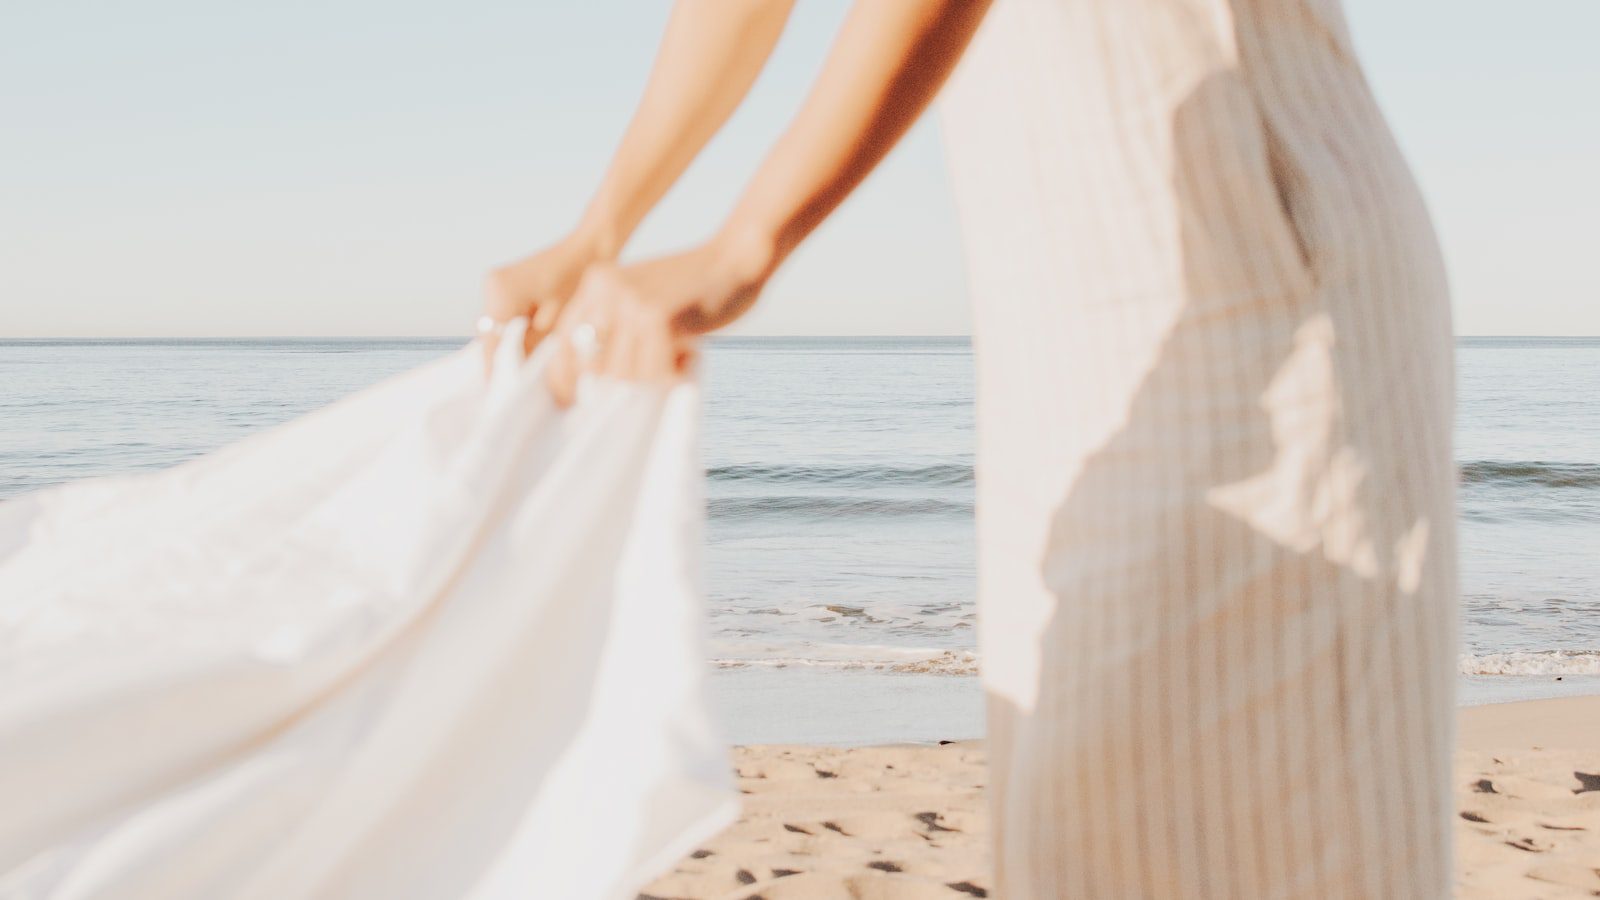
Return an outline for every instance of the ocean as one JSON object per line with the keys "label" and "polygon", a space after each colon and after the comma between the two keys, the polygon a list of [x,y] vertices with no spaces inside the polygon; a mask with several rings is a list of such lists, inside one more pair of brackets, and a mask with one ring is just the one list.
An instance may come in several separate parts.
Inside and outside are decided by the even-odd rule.
{"label": "ocean", "polygon": [[[981,732],[981,697],[976,681],[973,527],[973,369],[969,343],[962,338],[719,338],[706,352],[707,597],[715,690],[732,738],[741,742],[830,741],[846,743],[971,737]],[[1470,703],[1574,691],[1600,692],[1600,338],[1466,338],[1458,343],[1457,455],[1461,476],[1462,699]],[[168,467],[314,409],[369,384],[457,348],[460,339],[257,339],[249,340],[0,340],[0,500],[71,479]]]}

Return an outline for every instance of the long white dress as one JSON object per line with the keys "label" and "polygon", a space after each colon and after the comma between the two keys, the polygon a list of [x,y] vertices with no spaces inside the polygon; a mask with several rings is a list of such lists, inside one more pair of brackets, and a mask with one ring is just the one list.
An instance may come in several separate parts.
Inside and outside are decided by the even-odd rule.
{"label": "long white dress", "polygon": [[1435,898],[1448,896],[1455,605],[1451,331],[1445,282],[1427,213],[1362,75],[1337,0],[998,0],[944,96],[944,133],[968,250],[978,375],[980,640],[987,693],[998,896],[1011,900],[1074,898]]}
{"label": "long white dress", "polygon": [[540,358],[520,367],[507,356],[487,390],[474,346],[316,413],[165,473],[68,485],[0,504],[0,898],[194,898],[628,898],[661,869],[729,822],[736,811],[725,749],[707,715],[698,565],[701,517],[696,392],[589,383],[573,412],[557,413],[539,383]]}

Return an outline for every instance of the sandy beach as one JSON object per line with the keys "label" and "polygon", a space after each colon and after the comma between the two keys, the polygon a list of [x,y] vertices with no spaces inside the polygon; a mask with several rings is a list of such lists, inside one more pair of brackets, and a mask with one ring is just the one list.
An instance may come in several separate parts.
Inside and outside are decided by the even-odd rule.
{"label": "sandy beach", "polygon": [[[869,900],[990,896],[984,792],[985,758],[981,742],[952,742],[939,745],[897,745],[850,748],[776,745],[737,747],[733,755],[746,805],[741,820],[648,887],[640,897],[667,900],[791,900],[795,898],[861,898]],[[1454,770],[1457,804],[1457,897],[1487,900],[1600,896],[1600,697],[1574,697],[1463,708]]]}

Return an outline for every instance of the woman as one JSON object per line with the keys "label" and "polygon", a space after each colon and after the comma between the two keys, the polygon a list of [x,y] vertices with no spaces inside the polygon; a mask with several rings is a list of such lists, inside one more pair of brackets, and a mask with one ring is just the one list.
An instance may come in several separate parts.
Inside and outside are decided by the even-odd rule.
{"label": "woman", "polygon": [[987,689],[998,897],[1445,897],[1449,883],[1447,764],[1451,744],[1454,569],[1450,330],[1445,283],[1426,211],[1358,67],[1337,0],[1001,0],[862,0],[852,12],[810,97],[715,236],[687,252],[623,266],[615,261],[629,234],[741,100],[776,42],[790,2],[680,0],[642,104],[591,206],[566,240],[491,275],[488,318],[533,317],[531,336],[558,341],[548,389],[565,404],[581,370],[639,379],[669,378],[691,364],[695,337],[728,324],[750,307],[775,269],[871,170],[931,100],[965,49],[968,60],[947,95],[946,136],[971,269],[978,371],[981,650]]}

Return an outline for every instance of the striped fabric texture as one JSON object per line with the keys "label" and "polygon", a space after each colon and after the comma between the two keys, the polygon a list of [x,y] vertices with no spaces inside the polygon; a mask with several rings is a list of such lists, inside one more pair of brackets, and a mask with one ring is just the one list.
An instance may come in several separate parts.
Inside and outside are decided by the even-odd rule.
{"label": "striped fabric texture", "polygon": [[1443,269],[1425,207],[1362,74],[1336,0],[998,0],[944,96],[945,138],[967,245],[978,363],[980,640],[987,695],[999,898],[1431,898],[1448,896],[1456,611],[1451,327]]}

